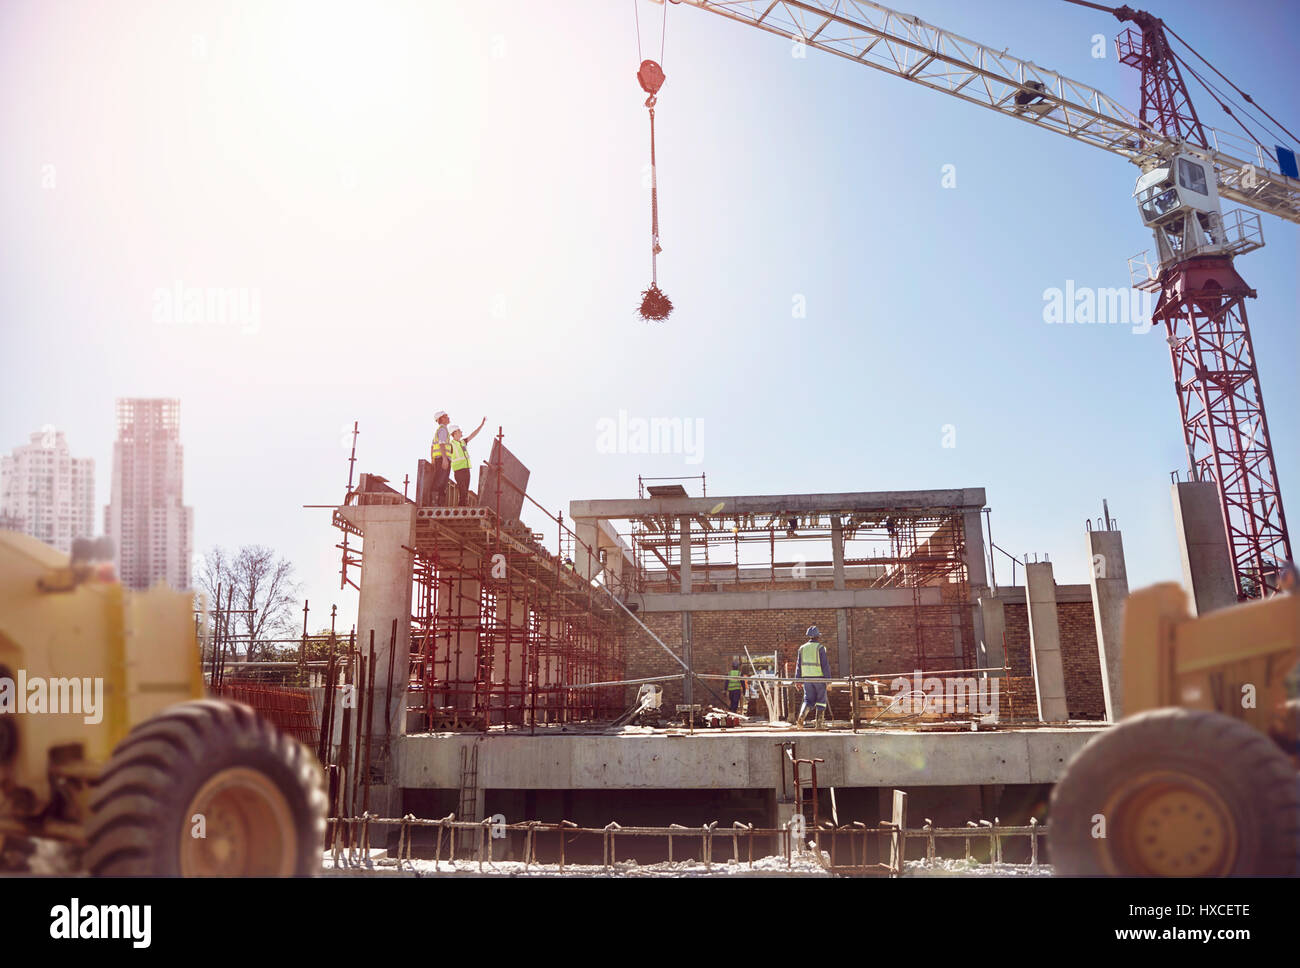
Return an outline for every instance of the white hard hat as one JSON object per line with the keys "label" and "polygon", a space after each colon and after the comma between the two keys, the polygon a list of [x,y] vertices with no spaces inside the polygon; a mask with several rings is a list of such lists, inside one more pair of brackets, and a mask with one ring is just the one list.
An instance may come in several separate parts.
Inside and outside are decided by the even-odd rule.
{"label": "white hard hat", "polygon": [[435,422],[439,420],[444,416],[448,416],[447,412],[443,410],[435,411],[434,418]]}
{"label": "white hard hat", "polygon": [[450,425],[449,432],[454,433],[462,430],[459,425]]}

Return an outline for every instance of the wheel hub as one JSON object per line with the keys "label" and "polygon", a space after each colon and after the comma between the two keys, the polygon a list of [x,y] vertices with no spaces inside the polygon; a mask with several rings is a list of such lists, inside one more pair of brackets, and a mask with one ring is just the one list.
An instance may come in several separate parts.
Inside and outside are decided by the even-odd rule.
{"label": "wheel hub", "polygon": [[288,800],[264,773],[245,767],[233,767],[218,772],[207,780],[192,799],[184,819],[186,825],[181,832],[180,869],[182,876],[289,876],[294,873],[297,851],[297,836]]}
{"label": "wheel hub", "polygon": [[1230,873],[1238,852],[1237,826],[1220,793],[1196,777],[1176,772],[1142,774],[1123,786],[1108,804],[1104,814],[1111,826],[1107,836],[1113,846],[1113,855],[1106,858],[1113,874],[1151,874],[1163,876],[1209,876]]}

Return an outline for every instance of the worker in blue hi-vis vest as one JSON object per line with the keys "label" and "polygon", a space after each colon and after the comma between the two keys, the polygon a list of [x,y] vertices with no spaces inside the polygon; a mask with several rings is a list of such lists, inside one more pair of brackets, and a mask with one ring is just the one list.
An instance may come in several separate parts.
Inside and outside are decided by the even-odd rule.
{"label": "worker in blue hi-vis vest", "polygon": [[[800,646],[796,656],[796,679],[830,679],[830,674],[826,650],[820,642],[820,634],[817,626],[810,626],[806,633],[807,641]],[[824,729],[827,704],[827,682],[803,682],[804,698],[795,724],[797,728],[802,728],[809,708],[815,709],[817,730]]]}

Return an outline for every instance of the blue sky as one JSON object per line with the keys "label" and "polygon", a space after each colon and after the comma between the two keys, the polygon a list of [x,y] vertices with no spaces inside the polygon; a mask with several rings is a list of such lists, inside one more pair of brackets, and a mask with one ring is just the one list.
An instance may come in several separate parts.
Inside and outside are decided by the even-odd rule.
{"label": "blue sky", "polygon": [[[554,512],[573,499],[635,495],[636,475],[708,474],[710,494],[986,486],[999,545],[1052,556],[1059,582],[1086,581],[1082,526],[1107,497],[1124,533],[1132,585],[1180,578],[1168,483],[1184,459],[1166,344],[1125,326],[1050,326],[1043,322],[1044,289],[1127,285],[1126,257],[1152,245],[1130,197],[1138,169],[1102,151],[815,51],[794,59],[790,43],[687,7],[670,7],[658,125],[663,287],[678,307],[666,324],[643,325],[633,312],[649,279],[647,133],[630,0],[101,4],[5,3],[0,25],[0,358],[5,372],[0,447],[7,450],[47,423],[66,431],[75,455],[95,457],[100,507],[108,498],[115,396],[180,397],[188,500],[196,509],[197,549],[257,541],[294,559],[312,607],[354,609],[354,592],[340,593],[329,512],[301,508],[342,498],[351,421],[360,421],[359,467],[399,481],[426,451],[435,408],[472,427],[484,415],[532,470],[531,494]],[[1137,109],[1137,75],[1113,58],[1114,18],[1060,2],[904,0],[908,13],[1099,88]],[[1300,515],[1297,226],[1265,216],[1266,248],[1237,262],[1259,295],[1248,307],[1285,500]],[[1294,131],[1300,120],[1293,65],[1300,5],[1189,0],[1153,11]],[[619,413],[703,421],[702,456],[601,453],[596,426]],[[159,323],[157,295],[176,285],[252,292],[260,310],[256,326]],[[657,51],[657,7],[641,3],[647,46]],[[1225,126],[1209,99],[1192,91],[1206,121]],[[1094,34],[1107,36],[1106,58],[1092,58]],[[942,188],[943,165],[955,166],[956,188]]]}

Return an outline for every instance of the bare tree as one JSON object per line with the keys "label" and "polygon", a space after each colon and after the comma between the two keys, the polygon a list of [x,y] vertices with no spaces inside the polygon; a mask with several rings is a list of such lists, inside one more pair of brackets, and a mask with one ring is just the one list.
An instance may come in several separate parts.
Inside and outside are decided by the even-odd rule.
{"label": "bare tree", "polygon": [[[197,581],[207,596],[210,617],[218,605],[231,609],[229,629],[246,642],[248,659],[257,659],[262,651],[273,652],[263,639],[293,636],[296,630],[294,622],[297,588],[292,563],[264,546],[246,545],[233,554],[218,546],[205,553]],[[218,589],[221,593],[221,602],[217,602]]]}

